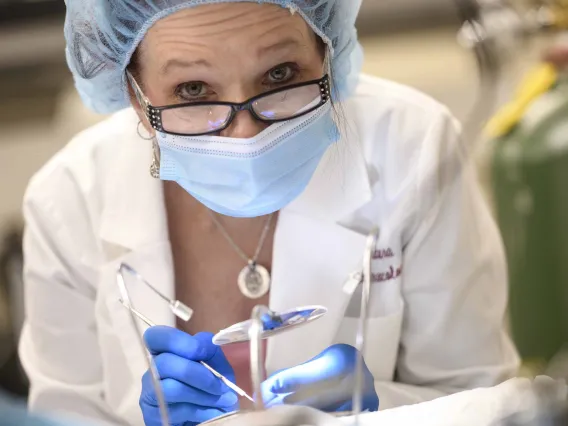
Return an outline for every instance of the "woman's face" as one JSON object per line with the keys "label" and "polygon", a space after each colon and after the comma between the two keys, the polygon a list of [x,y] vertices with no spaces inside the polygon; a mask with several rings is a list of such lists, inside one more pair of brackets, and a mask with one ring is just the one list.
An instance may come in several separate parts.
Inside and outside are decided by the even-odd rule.
{"label": "woman's face", "polygon": [[[136,58],[136,77],[153,106],[161,106],[187,102],[214,101],[242,102],[264,92],[300,82],[322,78],[324,50],[318,38],[299,14],[292,15],[289,10],[273,5],[239,2],[241,3],[205,5],[180,11],[159,21],[150,29],[140,45]],[[238,112],[230,127],[221,132],[221,136],[240,138],[253,137],[268,125],[257,121],[246,111]]]}

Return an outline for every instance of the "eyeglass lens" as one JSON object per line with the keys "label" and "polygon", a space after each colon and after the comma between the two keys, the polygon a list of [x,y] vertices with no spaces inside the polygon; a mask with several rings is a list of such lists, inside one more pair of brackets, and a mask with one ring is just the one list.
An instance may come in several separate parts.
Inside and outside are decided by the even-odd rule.
{"label": "eyeglass lens", "polygon": [[[190,135],[212,132],[225,126],[230,118],[232,110],[231,106],[225,105],[192,105],[162,110],[162,125],[164,130],[168,132]],[[317,106],[322,102],[320,85],[315,83],[310,85],[293,88],[259,98],[252,103],[252,108],[255,114],[262,120],[275,121],[294,118]]]}

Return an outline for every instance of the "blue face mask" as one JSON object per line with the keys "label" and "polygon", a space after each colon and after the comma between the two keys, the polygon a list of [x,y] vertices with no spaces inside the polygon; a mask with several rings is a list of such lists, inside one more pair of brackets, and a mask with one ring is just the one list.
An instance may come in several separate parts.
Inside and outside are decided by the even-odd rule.
{"label": "blue face mask", "polygon": [[329,102],[313,112],[295,119],[272,125],[253,138],[242,139],[211,136],[191,137],[157,133],[157,139],[160,150],[160,178],[176,182],[195,198],[210,209],[220,214],[235,217],[257,217],[278,211],[300,195],[307,186],[327,148],[339,139],[339,133],[331,113],[331,106]]}

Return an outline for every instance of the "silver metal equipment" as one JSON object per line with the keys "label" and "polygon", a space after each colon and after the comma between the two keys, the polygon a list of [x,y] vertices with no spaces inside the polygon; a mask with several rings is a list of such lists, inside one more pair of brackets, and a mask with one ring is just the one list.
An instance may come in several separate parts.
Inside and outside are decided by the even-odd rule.
{"label": "silver metal equipment", "polygon": [[362,403],[363,381],[363,355],[365,348],[365,340],[369,297],[371,288],[371,269],[372,255],[377,245],[379,237],[379,232],[378,228],[372,231],[367,239],[363,261],[363,271],[361,307],[356,340],[356,348],[358,352],[353,393],[353,411],[342,413],[325,413],[308,407],[286,406],[275,407],[265,410],[263,404],[261,384],[265,379],[264,375],[262,346],[261,342],[263,338],[263,317],[271,311],[266,306],[256,306],[253,310],[250,323],[249,336],[251,348],[251,375],[254,391],[255,409],[251,411],[242,411],[229,414],[202,424],[214,426],[247,426],[251,425],[266,426],[334,426],[345,425],[344,421],[339,423],[338,417],[353,416],[353,426],[357,425]]}
{"label": "silver metal equipment", "polygon": [[[295,426],[301,425],[328,426],[339,425],[337,418],[352,415],[356,425],[361,406],[363,384],[363,358],[367,319],[367,311],[371,285],[371,260],[380,232],[376,229],[369,235],[364,253],[361,308],[356,341],[356,347],[359,352],[356,365],[353,399],[353,412],[328,414],[306,407],[284,406],[265,409],[263,402],[261,384],[264,380],[263,351],[262,340],[283,332],[293,331],[295,327],[306,324],[323,316],[327,311],[325,307],[317,306],[302,307],[281,313],[276,313],[264,306],[259,305],[254,308],[250,320],[240,323],[221,331],[216,337],[216,343],[220,344],[249,341],[251,348],[251,376],[254,393],[252,398],[245,396],[254,401],[254,410],[231,413],[202,424],[220,426],[230,425]],[[156,391],[163,425],[170,425],[166,405],[160,385],[160,378],[151,356],[147,353],[142,337],[143,332],[139,327],[139,320],[151,327],[155,324],[133,306],[125,281],[124,273],[134,275],[138,281],[150,287],[154,292],[158,291],[130,266],[121,264],[117,272],[117,284],[120,292],[121,302],[130,313],[131,321],[138,331],[140,348],[147,354],[148,365]],[[159,293],[159,297],[167,301],[174,315],[181,309],[184,318],[191,318],[191,309],[178,301],[174,301]],[[240,395],[242,390],[209,367],[212,372]]]}
{"label": "silver metal equipment", "polygon": [[[320,318],[326,314],[327,308],[320,306],[305,306],[278,313],[266,309],[263,313],[261,318],[262,328],[260,331],[262,339],[272,337],[290,330],[301,325],[307,324]],[[233,343],[245,342],[251,340],[249,331],[254,324],[254,320],[250,319],[233,325],[218,332],[213,339],[213,343],[220,346]]]}

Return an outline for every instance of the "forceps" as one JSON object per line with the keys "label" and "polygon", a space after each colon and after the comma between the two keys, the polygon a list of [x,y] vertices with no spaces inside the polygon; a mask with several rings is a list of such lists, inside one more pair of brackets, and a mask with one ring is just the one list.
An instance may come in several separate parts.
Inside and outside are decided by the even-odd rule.
{"label": "forceps", "polygon": [[[154,322],[132,307],[127,287],[122,274],[124,270],[135,276],[138,280],[142,282],[161,298],[167,302],[175,316],[187,322],[192,315],[193,311],[179,300],[171,300],[160,292],[149,283],[139,274],[132,268],[129,265],[122,263],[117,272],[117,283],[121,296],[120,303],[134,315],[150,327],[157,325]],[[243,390],[220,373],[203,361],[199,362],[202,365],[232,390],[240,396],[246,398],[254,403],[254,399]]]}

